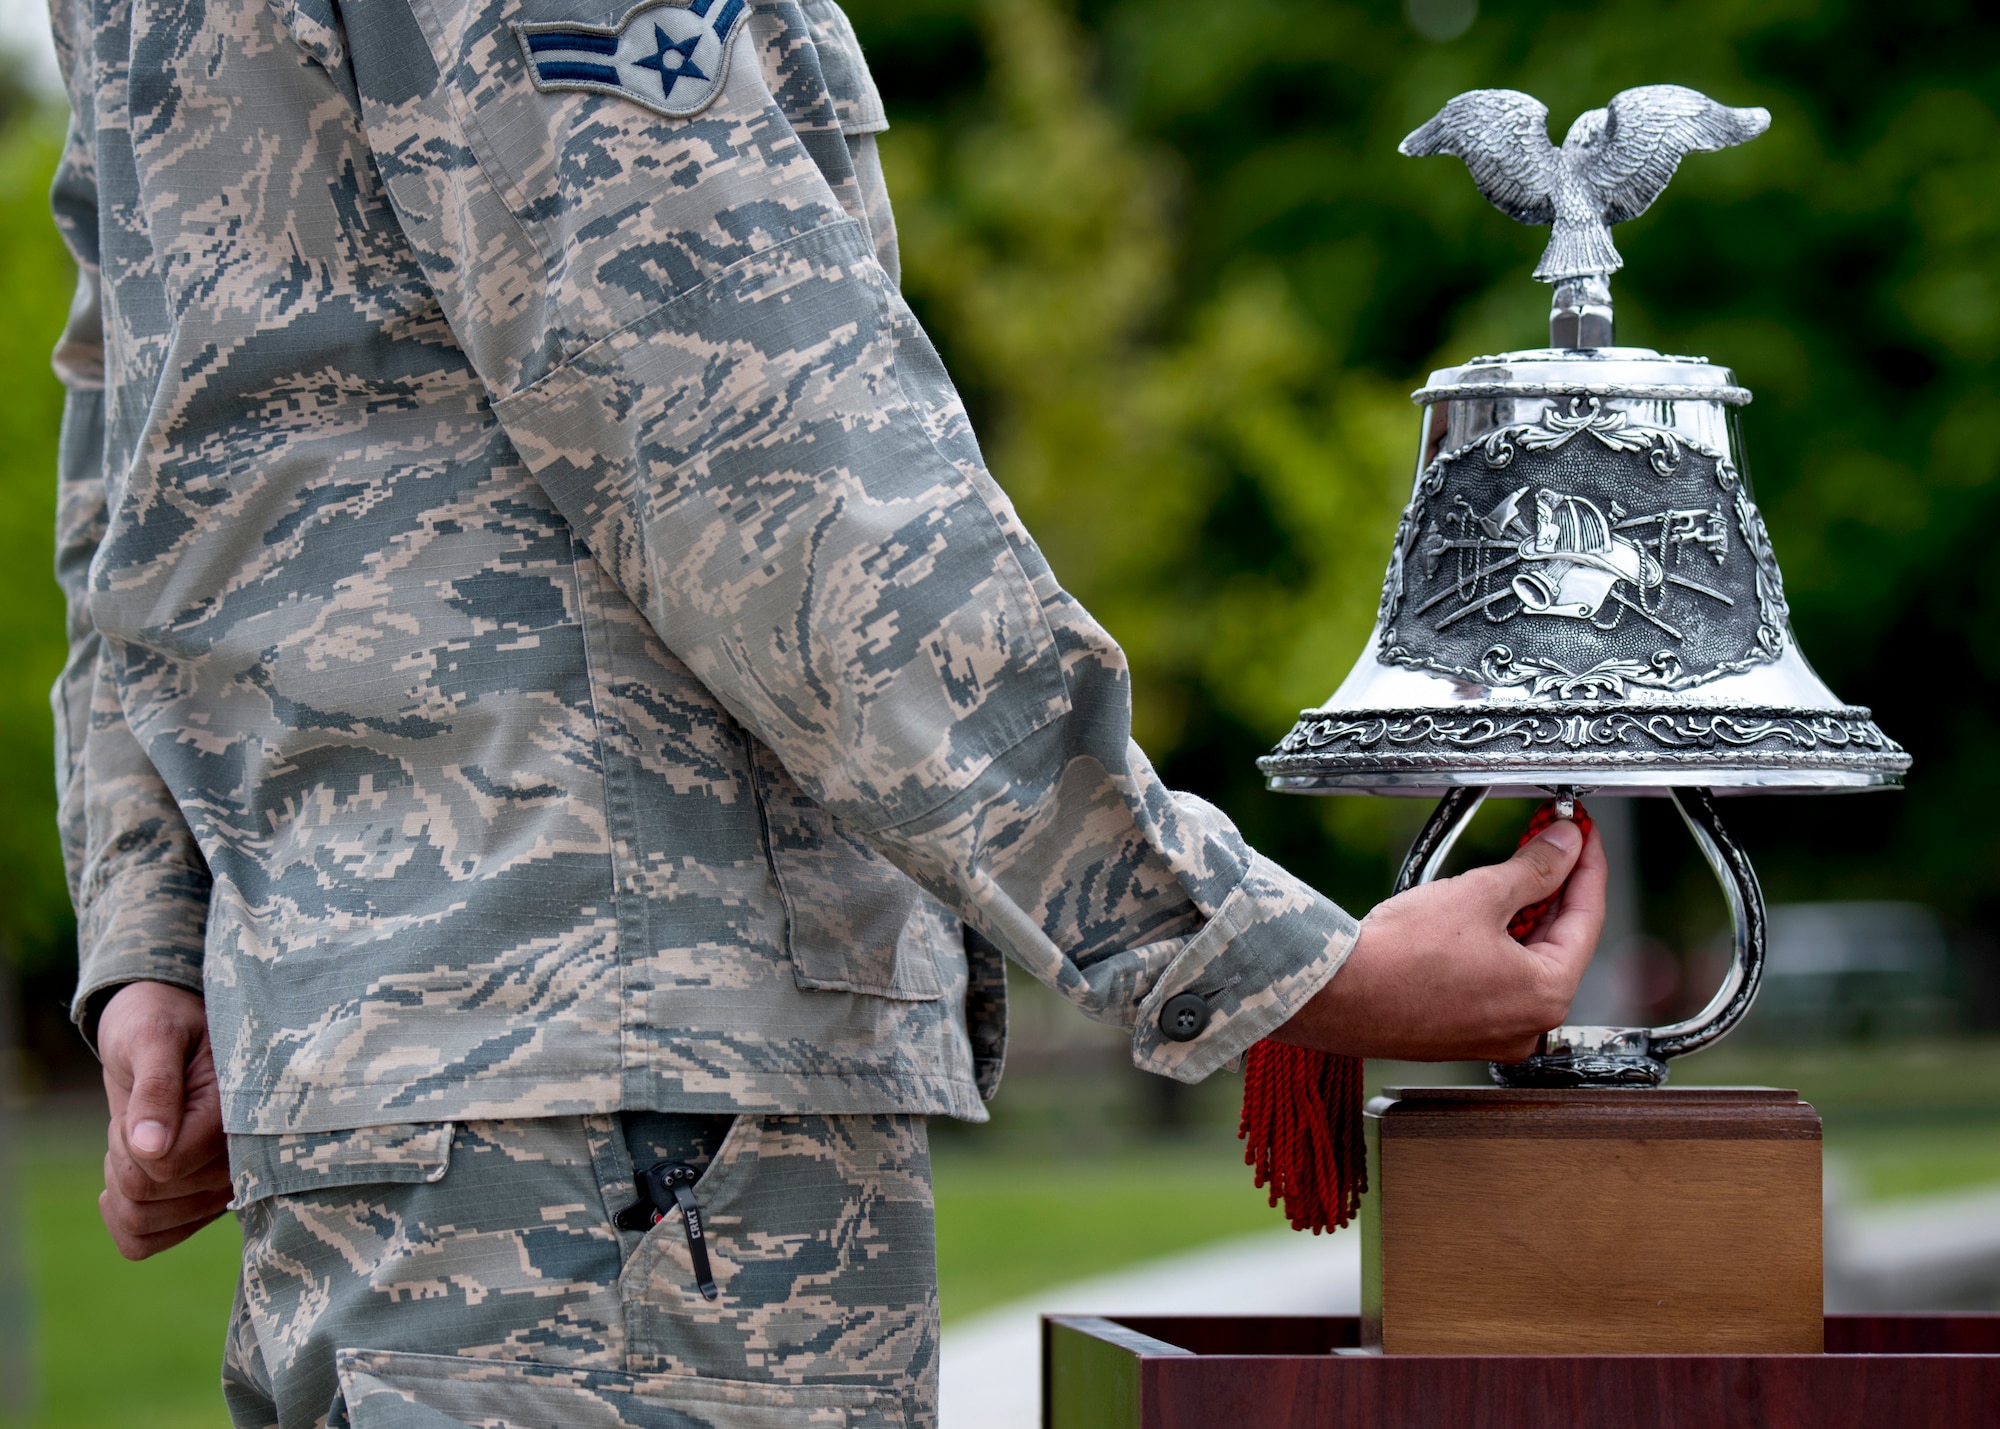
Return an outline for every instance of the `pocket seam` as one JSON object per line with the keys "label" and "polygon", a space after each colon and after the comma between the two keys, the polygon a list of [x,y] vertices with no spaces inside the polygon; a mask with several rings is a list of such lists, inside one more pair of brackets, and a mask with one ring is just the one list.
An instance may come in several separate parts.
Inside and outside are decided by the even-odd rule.
{"label": "pocket seam", "polygon": [[[353,1347],[336,1348],[334,1355],[338,1392],[351,1414],[347,1398],[356,1376],[367,1375],[393,1390],[463,1382],[452,1372],[474,1367],[488,1372],[482,1383],[504,1383],[517,1390],[539,1385],[558,1394],[588,1389],[587,1384],[566,1384],[536,1375],[537,1370],[616,1383],[634,1396],[674,1410],[731,1404],[731,1392],[744,1407],[805,1410],[822,1407],[876,1414],[893,1427],[905,1424],[901,1397],[890,1390],[873,1386],[825,1382],[787,1383],[739,1379],[695,1373],[646,1373],[516,1359],[500,1360]],[[820,1405],[773,1402],[786,1395],[820,1399]],[[450,1408],[416,1399],[417,1406],[448,1413]],[[686,1393],[669,1398],[669,1389],[693,1390],[692,1403]]]}

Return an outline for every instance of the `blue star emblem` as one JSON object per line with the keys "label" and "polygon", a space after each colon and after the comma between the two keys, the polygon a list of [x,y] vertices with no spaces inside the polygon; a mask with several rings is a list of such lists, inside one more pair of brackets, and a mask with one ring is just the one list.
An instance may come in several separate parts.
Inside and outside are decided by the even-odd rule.
{"label": "blue star emblem", "polygon": [[[687,119],[707,108],[724,89],[734,49],[752,9],[753,0],[638,0],[615,25],[599,25],[567,20],[511,24],[527,59],[529,78],[538,92],[580,91],[619,96],[669,118]],[[541,4],[564,5],[582,0],[537,0]]]}
{"label": "blue star emblem", "polygon": [[[692,56],[702,37],[700,33],[680,42],[673,42],[658,23],[653,26],[658,47],[656,54],[633,62],[639,67],[654,71],[660,75],[664,98],[670,99],[678,81],[684,78],[704,82],[710,77],[693,63]],[[674,57],[672,67],[668,67],[670,55]]]}

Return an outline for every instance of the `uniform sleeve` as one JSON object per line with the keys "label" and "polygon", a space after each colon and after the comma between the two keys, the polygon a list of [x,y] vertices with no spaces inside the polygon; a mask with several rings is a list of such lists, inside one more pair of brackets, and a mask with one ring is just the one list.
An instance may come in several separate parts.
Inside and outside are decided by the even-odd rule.
{"label": "uniform sleeve", "polygon": [[[1060,586],[985,468],[956,391],[885,268],[869,195],[879,104],[840,11],[823,0],[704,0],[630,10],[618,35],[512,28],[562,8],[523,0],[353,0],[344,6],[346,54],[318,39],[321,62],[350,65],[370,142],[401,220],[514,445],[590,550],[673,650],[809,792],[1021,965],[1093,1016],[1131,1028],[1137,1064],[1191,1082],[1228,1063],[1290,1016],[1338,969],[1357,933],[1347,914],[1250,848],[1216,808],[1163,786],[1131,738],[1129,674],[1119,647]],[[700,91],[682,79],[666,106],[610,56],[633,26],[660,26],[662,54],[689,13],[706,18],[725,42]],[[1158,1023],[1165,1002],[1192,991],[1209,1011],[1197,1036],[1170,1041]],[[559,58],[529,71],[534,45]]]}
{"label": "uniform sleeve", "polygon": [[78,289],[53,362],[66,391],[58,459],[56,575],[67,605],[68,660],[51,693],[56,739],[59,830],[78,928],[79,977],[71,1015],[94,1042],[96,1015],[109,992],[132,981],[162,981],[200,991],[209,876],[178,807],[128,727],[106,671],[104,644],[91,622],[88,597],[89,566],[106,528],[107,501],[103,467],[106,394],[98,254],[98,210],[88,86],[79,74],[64,6],[53,9],[59,51],[71,80],[74,118],[51,195],[57,223],[78,267]]}

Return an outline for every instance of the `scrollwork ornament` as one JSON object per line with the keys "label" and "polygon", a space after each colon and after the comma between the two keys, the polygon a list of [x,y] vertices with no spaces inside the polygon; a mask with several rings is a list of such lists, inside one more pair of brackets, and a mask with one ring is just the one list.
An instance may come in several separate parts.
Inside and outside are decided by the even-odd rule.
{"label": "scrollwork ornament", "polygon": [[1259,765],[1270,776],[1336,773],[1350,765],[1367,770],[1446,770],[1463,763],[1486,769],[1499,754],[1529,777],[1537,760],[1569,767],[1634,763],[1779,769],[1792,762],[1821,769],[1832,761],[1870,772],[1898,774],[1910,763],[1907,755],[1874,724],[1867,709],[1812,710],[1746,709],[1720,711],[1649,710],[1572,701],[1522,710],[1309,711]]}

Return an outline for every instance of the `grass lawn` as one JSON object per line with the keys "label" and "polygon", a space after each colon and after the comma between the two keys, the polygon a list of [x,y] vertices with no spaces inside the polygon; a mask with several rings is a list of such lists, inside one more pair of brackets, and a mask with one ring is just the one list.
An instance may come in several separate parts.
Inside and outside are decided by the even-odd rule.
{"label": "grass lawn", "polygon": [[1799,1089],[1823,1116],[1829,1165],[1857,1199],[1870,1200],[1944,1192],[2000,1181],[2000,1041],[1939,1041],[1887,1045],[1791,1050],[1763,1049],[1731,1042],[1675,1064],[1675,1085],[1765,1085]]}
{"label": "grass lawn", "polygon": [[940,1154],[935,1163],[941,1308],[946,1323],[1056,1284],[1083,1278],[1225,1237],[1285,1225],[1280,1212],[1269,1208],[1236,1144],[1204,1136],[1170,1148],[1138,1147],[1087,1160],[1028,1160],[978,1150]]}
{"label": "grass lawn", "polygon": [[220,1349],[233,1294],[239,1243],[234,1218],[225,1217],[169,1253],[135,1265],[120,1258],[97,1218],[96,1195],[101,1186],[102,1145],[94,1123],[72,1128],[35,1117],[21,1168],[23,1212],[28,1226],[28,1260],[35,1283],[40,1376],[40,1413],[25,1422],[37,1429],[106,1429],[118,1425],[144,1425],[151,1429],[227,1429],[219,1388]]}

